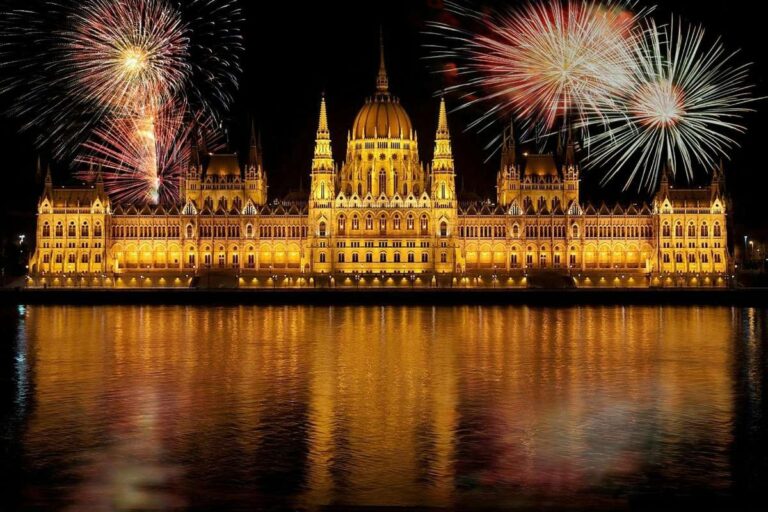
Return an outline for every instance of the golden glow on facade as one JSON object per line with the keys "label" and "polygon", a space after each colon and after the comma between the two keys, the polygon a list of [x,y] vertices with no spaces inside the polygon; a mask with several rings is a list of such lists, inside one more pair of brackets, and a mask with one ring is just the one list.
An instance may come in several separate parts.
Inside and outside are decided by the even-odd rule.
{"label": "golden glow on facade", "polygon": [[722,168],[715,171],[710,187],[676,190],[665,175],[651,205],[606,206],[581,203],[579,192],[580,171],[571,138],[560,156],[518,154],[511,126],[505,130],[496,201],[458,202],[446,101],[440,100],[432,163],[426,165],[420,161],[417,135],[401,102],[391,93],[382,50],[375,94],[365,102],[349,133],[345,158],[339,166],[333,157],[325,96],[321,102],[308,197],[299,201],[268,201],[266,173],[255,133],[245,169],[241,168],[236,154],[212,154],[206,167],[196,158],[184,178],[182,202],[175,206],[141,207],[111,204],[100,181],[92,189],[55,189],[48,176],[38,211],[37,248],[30,261],[30,286],[144,287],[233,286],[261,288],[306,287],[527,287],[536,279],[561,275],[581,287],[721,287],[729,282],[730,258],[727,247],[726,212]]}

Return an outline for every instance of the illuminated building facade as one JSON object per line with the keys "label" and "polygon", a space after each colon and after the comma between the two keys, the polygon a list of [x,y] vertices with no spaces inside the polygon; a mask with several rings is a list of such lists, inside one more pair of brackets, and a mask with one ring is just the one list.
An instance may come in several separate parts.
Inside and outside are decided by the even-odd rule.
{"label": "illuminated building facade", "polygon": [[55,189],[48,175],[38,209],[37,247],[30,261],[30,286],[154,287],[159,286],[293,287],[342,286],[527,287],[539,280],[554,285],[634,287],[663,286],[727,286],[730,266],[726,227],[727,206],[722,168],[714,171],[711,186],[695,189],[675,189],[666,173],[651,204],[620,206],[582,204],[579,193],[580,171],[572,138],[559,155],[519,155],[511,126],[505,130],[496,201],[460,202],[457,197],[451,139],[445,101],[440,102],[432,163],[420,162],[418,136],[405,109],[391,92],[382,52],[375,94],[364,103],[349,132],[345,159],[339,166],[333,157],[325,97],[321,103],[308,198],[301,201],[269,201],[261,148],[254,134],[244,170],[236,154],[218,154],[193,160],[184,179],[180,204],[160,206],[112,205],[99,178],[92,188]]}

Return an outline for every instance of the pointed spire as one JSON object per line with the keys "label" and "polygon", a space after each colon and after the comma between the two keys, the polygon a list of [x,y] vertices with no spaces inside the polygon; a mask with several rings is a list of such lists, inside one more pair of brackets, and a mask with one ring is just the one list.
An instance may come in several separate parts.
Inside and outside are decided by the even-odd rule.
{"label": "pointed spire", "polygon": [[256,170],[259,170],[262,166],[262,162],[261,139],[260,134],[256,131],[255,122],[252,118],[251,123],[250,146],[247,166]]}
{"label": "pointed spire", "polygon": [[447,113],[446,105],[444,96],[441,96],[437,132],[437,140],[450,140],[450,133],[448,124]]}
{"label": "pointed spire", "polygon": [[325,94],[323,94],[321,100],[320,110],[314,155],[312,166],[312,171],[333,171],[334,166],[332,154],[331,140],[330,135]]}
{"label": "pointed spire", "polygon": [[189,164],[190,170],[198,171],[200,168],[200,149],[199,142],[200,134],[199,127],[196,125],[193,129],[193,134],[190,138],[190,159]]}
{"label": "pointed spire", "polygon": [[383,29],[380,27],[380,65],[376,83],[377,94],[384,95],[389,95],[389,82],[385,63],[385,59],[383,35]]}
{"label": "pointed spire", "polygon": [[576,157],[575,138],[574,138],[572,125],[569,125],[567,135],[567,140],[565,149],[564,162],[566,167],[576,167],[577,165]]}
{"label": "pointed spire", "polygon": [[328,122],[326,100],[324,91],[322,94],[320,110],[319,119],[318,129],[317,134],[318,138],[322,138],[320,136],[329,137],[329,127]]}
{"label": "pointed spire", "polygon": [[44,181],[46,188],[50,186],[52,186],[52,180],[50,163],[48,163],[46,169],[45,179]]}
{"label": "pointed spire", "polygon": [[104,189],[103,170],[101,165],[98,165],[96,172],[96,178],[95,182],[96,190],[100,192],[104,192]]}
{"label": "pointed spire", "polygon": [[516,143],[514,129],[514,122],[513,118],[510,118],[509,124],[504,127],[502,138],[502,166],[504,170],[510,169],[516,165]]}
{"label": "pointed spire", "polygon": [[453,161],[449,127],[448,125],[446,103],[442,96],[439,110],[437,130],[435,140],[435,148],[432,169],[436,171],[448,171],[453,172],[454,165]]}

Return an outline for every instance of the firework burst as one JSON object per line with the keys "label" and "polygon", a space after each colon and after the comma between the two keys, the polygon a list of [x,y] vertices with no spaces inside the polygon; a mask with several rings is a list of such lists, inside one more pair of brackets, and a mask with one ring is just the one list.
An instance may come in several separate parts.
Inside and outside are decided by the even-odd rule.
{"label": "firework burst", "polygon": [[243,50],[241,29],[242,13],[236,0],[12,0],[5,3],[0,20],[0,92],[11,98],[9,113],[21,120],[23,129],[34,132],[39,146],[58,159],[72,159],[95,130],[105,131],[115,117],[124,118],[127,111],[139,116],[156,116],[166,102],[180,99],[192,109],[217,119],[230,105],[240,71],[239,59]]}
{"label": "firework burst", "polygon": [[83,165],[86,170],[75,174],[80,178],[91,182],[96,179],[96,168],[103,177],[106,190],[115,201],[128,204],[175,204],[179,197],[181,179],[189,167],[193,147],[198,138],[204,139],[208,148],[215,150],[220,144],[212,121],[206,121],[199,115],[190,120],[186,106],[177,101],[166,105],[151,116],[135,116],[115,117],[106,127],[95,130],[92,136],[84,145],[84,150],[77,158],[77,162]]}
{"label": "firework burst", "polygon": [[582,121],[592,116],[618,92],[629,85],[636,25],[642,14],[632,14],[623,3],[606,4],[585,0],[555,1],[528,4],[521,8],[502,12],[478,13],[449,2],[447,10],[459,19],[479,27],[474,30],[461,29],[453,23],[433,22],[430,34],[438,36],[438,43],[430,45],[432,52],[431,58],[452,63],[460,82],[447,90],[461,93],[464,100],[463,107],[479,104],[485,105],[485,111],[473,126],[485,127],[502,114],[510,111],[527,126],[537,128],[538,133],[547,133],[566,117]]}
{"label": "firework burst", "polygon": [[73,29],[63,32],[61,39],[69,57],[66,80],[72,89],[70,96],[79,96],[81,101],[103,108],[123,112],[158,108],[166,101],[183,90],[183,84],[189,74],[187,30],[178,12],[162,1],[132,0],[90,0],[73,17]]}
{"label": "firework burst", "polygon": [[731,135],[745,131],[739,120],[749,109],[748,104],[754,101],[748,79],[748,65],[733,66],[734,54],[727,52],[719,41],[710,46],[706,45],[704,28],[698,27],[684,27],[680,22],[661,27],[649,20],[634,50],[635,63],[629,86],[618,93],[610,104],[600,105],[601,117],[591,123],[600,125],[603,130],[587,130],[586,142],[590,148],[588,168],[610,168],[604,179],[609,180],[623,170],[628,170],[627,187],[635,181],[649,188],[656,184],[660,171],[667,165],[673,173],[682,170],[689,179],[693,178],[694,164],[711,170],[720,158],[727,156],[727,150],[737,145]]}

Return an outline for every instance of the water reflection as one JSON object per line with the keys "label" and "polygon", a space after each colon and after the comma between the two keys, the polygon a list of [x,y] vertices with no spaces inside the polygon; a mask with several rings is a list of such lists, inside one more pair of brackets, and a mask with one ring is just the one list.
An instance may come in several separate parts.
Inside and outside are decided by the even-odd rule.
{"label": "water reflection", "polygon": [[451,507],[569,505],[582,503],[624,506],[639,495],[697,493],[724,497],[751,492],[753,475],[767,475],[760,454],[744,459],[733,451],[764,448],[765,315],[762,311],[707,308],[599,308],[553,309],[466,307],[451,308],[257,307],[225,308],[159,307],[32,307],[18,312],[14,340],[15,401],[11,409],[24,424],[9,434],[10,444],[23,447],[14,459],[24,478],[17,498],[27,506],[126,510],[212,506],[259,506],[370,505]]}

